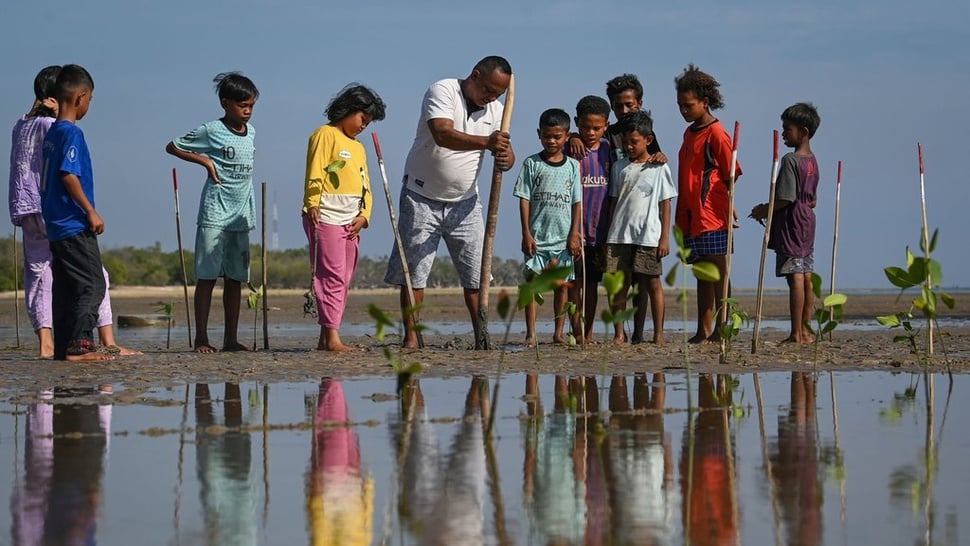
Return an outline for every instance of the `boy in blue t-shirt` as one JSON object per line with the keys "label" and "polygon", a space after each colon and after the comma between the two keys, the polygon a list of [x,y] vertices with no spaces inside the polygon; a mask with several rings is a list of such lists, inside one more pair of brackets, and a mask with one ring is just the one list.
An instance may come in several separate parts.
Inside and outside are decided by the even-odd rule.
{"label": "boy in blue t-shirt", "polygon": [[[522,249],[525,256],[526,277],[530,278],[548,268],[573,267],[573,257],[579,256],[582,250],[581,221],[582,190],[578,162],[563,153],[563,147],[569,135],[570,123],[568,114],[560,109],[549,109],[540,115],[538,134],[544,151],[526,158],[515,185],[514,195],[520,199],[520,216],[522,228]],[[554,342],[567,343],[563,333],[565,318],[563,314],[568,294],[568,283],[556,288],[554,295],[555,325]],[[537,304],[533,301],[526,309],[526,343],[530,348],[536,344],[535,328]]]}
{"label": "boy in blue t-shirt", "polygon": [[100,305],[106,289],[97,237],[105,231],[104,221],[95,209],[93,170],[87,145],[82,130],[75,124],[88,112],[94,89],[93,79],[83,67],[76,65],[65,65],[56,78],[54,95],[58,102],[58,117],[46,134],[43,146],[44,167],[41,182],[41,206],[52,255],[52,320],[55,359],[77,361],[110,360],[110,356],[97,352],[93,339],[93,330],[97,325]]}
{"label": "boy in blue t-shirt", "polygon": [[237,337],[242,283],[249,281],[249,231],[255,228],[255,204],[252,177],[254,153],[254,127],[248,123],[259,93],[251,80],[236,71],[217,75],[214,80],[225,115],[220,119],[207,123],[169,143],[166,147],[167,152],[183,160],[201,165],[206,169],[208,175],[203,188],[198,216],[195,249],[195,270],[197,281],[194,301],[196,328],[194,347],[199,354],[217,352],[208,339],[207,328],[212,292],[219,277],[224,277],[224,293],[225,331],[222,351],[244,351],[249,349],[239,342]]}

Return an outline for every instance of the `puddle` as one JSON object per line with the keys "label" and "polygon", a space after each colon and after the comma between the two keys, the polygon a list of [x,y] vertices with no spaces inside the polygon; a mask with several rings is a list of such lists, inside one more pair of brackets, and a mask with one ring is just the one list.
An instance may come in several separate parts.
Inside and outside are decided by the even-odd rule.
{"label": "puddle", "polygon": [[[32,393],[5,393],[0,404],[0,467],[8,469],[0,491],[10,509],[0,512],[0,531],[16,545],[51,543],[154,544],[535,544],[959,544],[959,513],[970,514],[965,463],[970,457],[970,441],[964,430],[969,376],[956,376],[950,397],[946,377],[875,373],[794,373],[692,377],[674,374],[584,377],[507,375],[497,387],[493,378],[419,379],[403,403],[393,395],[394,379],[329,380],[300,384],[211,384],[139,391],[56,390],[45,400]],[[492,441],[486,442],[485,426],[497,390]]]}

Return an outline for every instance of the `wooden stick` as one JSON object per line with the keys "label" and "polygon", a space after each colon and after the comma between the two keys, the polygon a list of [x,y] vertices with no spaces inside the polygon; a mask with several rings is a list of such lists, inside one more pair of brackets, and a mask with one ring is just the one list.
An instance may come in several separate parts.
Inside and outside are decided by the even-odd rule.
{"label": "wooden stick", "polygon": [[268,292],[267,243],[267,228],[266,224],[267,216],[267,182],[263,181],[261,186],[262,192],[261,200],[262,210],[261,264],[262,302],[262,310],[263,350],[269,350],[268,325],[268,300],[267,296]]}
{"label": "wooden stick", "polygon": [[15,224],[13,231],[13,256],[14,284],[14,298],[15,318],[16,348],[21,348],[21,342],[19,324],[20,326],[19,299],[19,272],[21,265],[19,261],[17,243],[17,228]]}
{"label": "wooden stick", "polygon": [[178,183],[177,170],[173,167],[172,172],[174,190],[178,248],[182,279],[186,317],[188,339],[190,348],[193,348],[191,324],[191,314],[188,294],[187,275],[183,249],[178,187]]}
{"label": "wooden stick", "polygon": [[[378,136],[376,132],[372,132],[372,138],[376,153],[389,213],[390,222],[399,256],[405,281],[406,294],[408,299],[407,306],[411,310],[410,314],[416,326],[419,320],[412,281],[402,238],[401,238],[390,190],[386,169]],[[424,347],[423,337],[420,329],[416,329],[416,333],[419,349]]]}
{"label": "wooden stick", "polygon": [[[488,305],[494,243],[498,217],[498,210],[501,193],[503,172],[497,166],[493,166],[492,178],[486,220],[481,262],[480,283],[479,318],[477,331],[475,333],[475,347],[479,350],[487,350],[491,348],[488,330]],[[509,85],[507,91],[500,131],[507,133],[510,125],[514,105],[515,87],[514,76],[510,75]]]}
{"label": "wooden stick", "polygon": [[780,166],[779,151],[779,130],[773,130],[773,158],[770,181],[767,217],[765,223],[765,228],[762,245],[757,289],[755,323],[752,340],[751,353],[756,354],[758,346],[763,307],[764,273],[766,265],[766,259],[774,210],[774,205],[776,189],[776,184]]}
{"label": "wooden stick", "polygon": [[[833,241],[832,250],[830,281],[830,295],[835,293],[836,287],[836,271],[837,253],[839,229],[840,211],[841,179],[842,181],[842,161],[839,159],[837,170],[837,184],[835,204]],[[829,340],[832,341],[832,332],[829,332]],[[832,310],[830,307],[830,314]]]}
{"label": "wooden stick", "polygon": [[[730,278],[732,262],[734,213],[735,194],[734,189],[736,173],[740,124],[736,120],[735,124],[732,143],[732,155],[728,183],[728,193],[729,205],[727,213],[727,247],[725,257],[725,267],[721,305],[721,325],[727,324],[728,315],[725,300],[730,296]],[[727,350],[727,339],[722,334],[720,344],[720,361],[725,363]]]}
{"label": "wooden stick", "polygon": [[[921,201],[922,215],[922,235],[924,250],[924,256],[928,263],[930,257],[930,236],[928,226],[927,209],[926,204],[924,178],[924,163],[921,143],[917,143],[919,163],[919,170]],[[928,355],[934,355],[934,320],[928,320]],[[929,288],[932,289],[932,279],[929,267],[927,267],[927,283]]]}

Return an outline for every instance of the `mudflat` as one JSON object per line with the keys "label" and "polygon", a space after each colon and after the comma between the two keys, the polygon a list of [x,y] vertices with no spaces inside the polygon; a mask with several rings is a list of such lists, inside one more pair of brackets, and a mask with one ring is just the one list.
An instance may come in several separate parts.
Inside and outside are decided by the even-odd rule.
{"label": "mudflat", "polygon": [[[326,376],[345,377],[394,374],[385,352],[407,364],[420,363],[423,374],[433,376],[461,376],[499,371],[581,374],[625,374],[637,372],[686,371],[688,364],[696,372],[739,373],[765,371],[860,370],[921,371],[920,358],[904,343],[893,343],[893,337],[902,332],[877,326],[874,317],[907,309],[912,296],[889,294],[850,294],[843,319],[846,324],[817,346],[780,343],[787,335],[787,328],[761,328],[758,353],[751,354],[753,324],[743,327],[722,364],[718,345],[686,345],[681,331],[667,328],[665,344],[613,345],[600,322],[595,329],[598,342],[581,347],[552,344],[551,335],[540,337],[538,351],[522,349],[523,333],[514,329],[503,346],[505,328],[494,312],[500,288],[490,294],[492,313],[489,331],[493,346],[507,350],[475,351],[473,335],[439,335],[425,332],[425,349],[399,350],[400,336],[392,329],[382,342],[373,335],[344,336],[344,342],[358,349],[352,353],[337,354],[317,351],[314,319],[304,316],[305,289],[268,292],[270,349],[251,352],[224,352],[202,355],[188,349],[182,287],[144,288],[121,287],[111,291],[114,316],[158,314],[160,305],[175,302],[171,350],[163,342],[130,343],[130,330],[121,327],[115,332],[119,343],[143,351],[145,355],[119,357],[107,362],[77,364],[36,359],[36,339],[29,326],[21,302],[20,324],[21,348],[15,348],[13,293],[0,294],[0,341],[1,389],[30,389],[53,385],[69,387],[111,383],[133,389],[198,382],[239,381],[302,381]],[[933,369],[961,372],[970,370],[970,314],[960,308],[959,294],[957,310],[943,312],[935,353],[928,361]],[[365,327],[374,322],[366,311],[371,303],[397,317],[398,291],[389,289],[352,291],[344,320],[345,325],[365,325],[357,331],[375,331]],[[438,323],[469,324],[460,289],[428,289],[421,319]],[[762,309],[764,320],[787,321],[787,291],[767,292]],[[210,340],[219,348],[222,335],[221,292],[215,291],[209,326]],[[239,336],[244,343],[252,340],[253,311],[245,308],[245,293]],[[673,292],[667,292],[667,322],[682,320],[682,309]],[[754,316],[755,294],[742,292],[736,296],[742,307]],[[688,300],[688,324],[693,326],[695,302]],[[551,321],[552,310],[540,308],[540,321]],[[924,328],[918,344],[925,345],[925,321],[918,320],[914,323]],[[302,325],[298,335],[286,326]],[[262,329],[260,324],[258,347],[262,347]],[[652,332],[648,318],[647,333]]]}

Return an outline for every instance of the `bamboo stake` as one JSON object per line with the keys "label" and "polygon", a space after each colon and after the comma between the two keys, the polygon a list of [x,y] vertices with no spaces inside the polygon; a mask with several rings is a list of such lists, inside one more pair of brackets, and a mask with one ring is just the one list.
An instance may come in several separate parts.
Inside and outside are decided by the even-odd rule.
{"label": "bamboo stake", "polygon": [[[500,201],[503,171],[496,166],[493,166],[492,178],[486,220],[481,262],[480,283],[479,317],[477,330],[475,334],[475,347],[479,350],[487,350],[491,348],[488,332],[488,303],[495,235],[497,226],[499,201]],[[514,76],[510,75],[509,85],[507,91],[500,131],[507,133],[510,125],[514,105],[515,87]]]}
{"label": "bamboo stake", "polygon": [[15,319],[16,348],[20,350],[21,346],[20,329],[19,286],[19,270],[20,266],[19,261],[17,245],[17,229],[15,224],[13,231],[13,259],[14,281],[14,297]]}
{"label": "bamboo stake", "polygon": [[177,233],[177,239],[181,272],[182,277],[188,339],[190,348],[193,348],[191,316],[188,294],[187,275],[184,257],[182,238],[182,232],[179,201],[178,184],[177,170],[173,167],[172,172],[175,202],[175,206]]}
{"label": "bamboo stake", "polygon": [[[723,278],[723,286],[721,306],[721,325],[727,324],[727,306],[725,302],[730,296],[730,278],[732,262],[734,214],[735,193],[734,189],[737,163],[740,122],[735,122],[732,144],[732,153],[728,183],[728,193],[729,205],[727,213],[727,247],[725,257],[725,270]],[[726,362],[727,350],[727,339],[722,334],[720,344],[720,363]]]}
{"label": "bamboo stake", "polygon": [[263,335],[263,350],[269,350],[268,325],[268,294],[267,243],[267,229],[266,225],[267,213],[267,182],[263,181],[261,186],[262,192],[261,200],[262,210],[261,266],[262,300],[262,313],[263,321],[262,325]]}
{"label": "bamboo stake", "polygon": [[[830,295],[835,294],[836,286],[836,271],[837,253],[839,229],[840,209],[841,184],[842,176],[842,161],[839,159],[837,170],[837,184],[835,204],[835,210],[834,227],[832,251],[830,281]],[[829,332],[829,340],[831,341],[833,332]],[[829,309],[831,314],[832,308]]]}
{"label": "bamboo stake", "polygon": [[[924,179],[924,163],[921,143],[917,143],[919,163],[919,170],[921,201],[922,215],[922,235],[925,260],[929,262],[931,251],[928,224]],[[934,322],[932,319],[928,321],[928,355],[934,355]],[[929,267],[927,267],[927,282],[928,288],[932,289],[932,278]]]}
{"label": "bamboo stake", "polygon": [[[376,132],[372,132],[372,138],[378,162],[389,213],[390,222],[399,256],[405,281],[406,294],[408,298],[407,306],[410,310],[410,315],[416,327],[419,319],[411,276],[402,239],[400,233],[396,217],[385,165],[379,140]],[[420,328],[416,328],[416,333],[419,349],[424,347],[423,337]]]}
{"label": "bamboo stake", "polygon": [[758,346],[763,307],[764,274],[773,214],[777,180],[780,165],[779,154],[779,130],[773,130],[773,159],[770,180],[768,206],[767,215],[762,245],[757,289],[755,322],[752,340],[751,353],[756,354]]}

